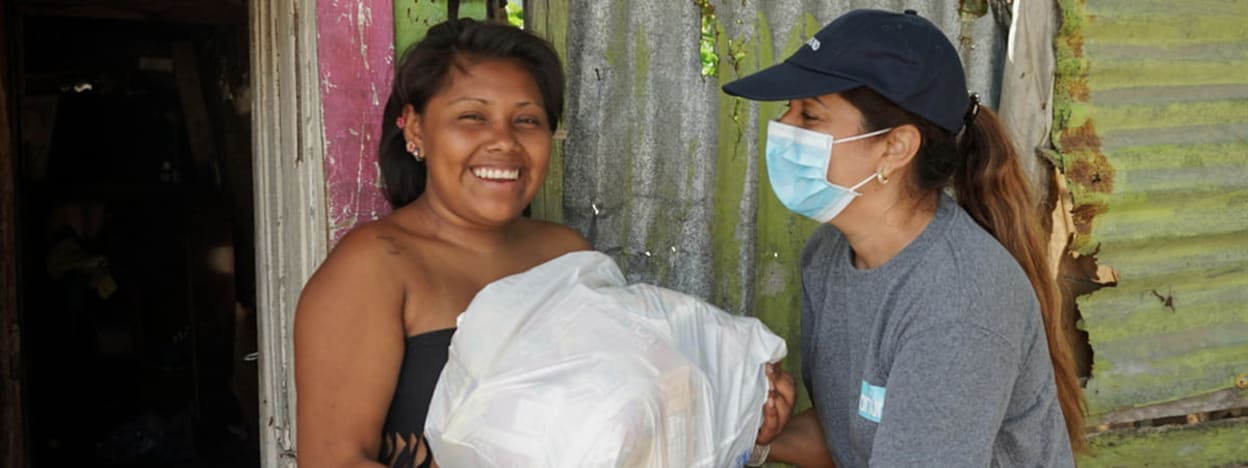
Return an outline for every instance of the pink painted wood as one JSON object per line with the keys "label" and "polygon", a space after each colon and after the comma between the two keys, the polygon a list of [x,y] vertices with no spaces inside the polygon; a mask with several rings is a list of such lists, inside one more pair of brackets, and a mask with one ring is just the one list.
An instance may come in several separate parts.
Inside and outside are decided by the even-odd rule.
{"label": "pink painted wood", "polygon": [[377,161],[377,149],[384,104],[389,94],[394,62],[394,23],[391,2],[378,2],[370,0],[318,0],[316,5],[318,35],[317,42],[326,157],[325,162],[327,204],[331,246],[356,225],[379,217],[391,211],[381,191],[381,181]]}

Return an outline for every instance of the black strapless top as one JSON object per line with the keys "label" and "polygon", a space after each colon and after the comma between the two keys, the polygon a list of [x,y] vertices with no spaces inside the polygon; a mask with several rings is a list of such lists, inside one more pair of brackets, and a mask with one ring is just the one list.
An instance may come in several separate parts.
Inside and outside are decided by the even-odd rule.
{"label": "black strapless top", "polygon": [[403,358],[396,388],[383,428],[379,461],[393,468],[429,467],[432,459],[429,453],[428,445],[423,436],[423,429],[431,400],[438,378],[448,359],[448,350],[455,328],[424,333],[406,338]]}

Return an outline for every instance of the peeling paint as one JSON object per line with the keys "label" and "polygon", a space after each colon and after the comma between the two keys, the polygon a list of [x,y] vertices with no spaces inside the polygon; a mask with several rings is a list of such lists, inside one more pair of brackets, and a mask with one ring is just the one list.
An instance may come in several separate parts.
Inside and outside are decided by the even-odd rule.
{"label": "peeling paint", "polygon": [[1070,185],[1073,239],[1062,274],[1078,280],[1073,283],[1082,322],[1094,353],[1087,393],[1091,412],[1129,419],[1129,412],[1227,390],[1248,358],[1248,207],[1248,55],[1247,2],[1193,3],[1111,0],[1060,0],[1063,22],[1056,44],[1058,77],[1055,89],[1053,142],[1060,152],[1058,160]]}
{"label": "peeling paint", "polygon": [[331,245],[358,223],[371,220],[390,211],[378,185],[380,177],[376,162],[382,112],[379,90],[388,88],[393,71],[391,65],[393,34],[390,25],[394,23],[390,9],[375,10],[362,0],[352,2],[319,0],[317,4],[317,48],[324,131],[326,193]]}

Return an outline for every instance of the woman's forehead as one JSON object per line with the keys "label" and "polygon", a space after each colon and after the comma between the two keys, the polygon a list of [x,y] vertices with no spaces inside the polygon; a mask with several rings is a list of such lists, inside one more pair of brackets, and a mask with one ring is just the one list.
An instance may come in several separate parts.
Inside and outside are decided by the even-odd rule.
{"label": "woman's forehead", "polygon": [[457,60],[448,72],[446,86],[437,94],[457,98],[464,93],[470,93],[474,95],[505,95],[514,94],[534,96],[535,100],[540,103],[540,91],[534,78],[527,68],[517,60],[501,58],[486,58],[470,60]]}

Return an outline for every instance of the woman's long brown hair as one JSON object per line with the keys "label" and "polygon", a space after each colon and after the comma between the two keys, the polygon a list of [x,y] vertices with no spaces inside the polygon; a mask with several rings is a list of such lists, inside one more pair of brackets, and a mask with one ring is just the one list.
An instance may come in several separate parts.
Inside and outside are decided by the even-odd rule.
{"label": "woman's long brown hair", "polygon": [[1030,184],[1002,124],[993,111],[981,106],[970,115],[960,136],[955,135],[910,112],[900,108],[870,89],[858,88],[841,94],[864,115],[864,131],[910,124],[918,128],[922,136],[922,144],[915,158],[913,180],[916,189],[925,192],[951,186],[960,205],[1007,249],[1023,269],[1034,289],[1039,303],[1055,378],[1058,397],[1072,446],[1077,452],[1086,449],[1083,424],[1085,404],[1066,330],[1067,323],[1055,277],[1049,265],[1045,229],[1041,226],[1042,215],[1034,201]]}

